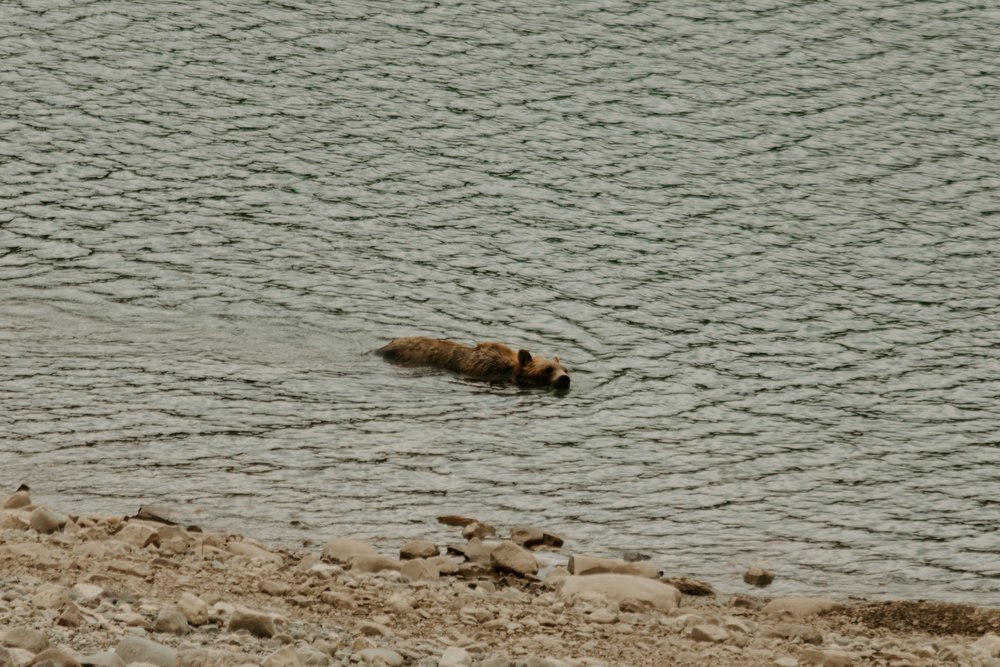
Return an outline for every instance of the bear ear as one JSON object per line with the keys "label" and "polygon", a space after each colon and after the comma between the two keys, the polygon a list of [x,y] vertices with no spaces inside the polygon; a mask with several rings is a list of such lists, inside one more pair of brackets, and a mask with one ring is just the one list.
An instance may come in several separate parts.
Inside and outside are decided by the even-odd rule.
{"label": "bear ear", "polygon": [[532,360],[531,353],[524,349],[518,350],[518,357],[519,363],[523,366],[530,364]]}
{"label": "bear ear", "polygon": [[554,355],[552,361],[557,364],[561,363],[560,362],[559,357]]}

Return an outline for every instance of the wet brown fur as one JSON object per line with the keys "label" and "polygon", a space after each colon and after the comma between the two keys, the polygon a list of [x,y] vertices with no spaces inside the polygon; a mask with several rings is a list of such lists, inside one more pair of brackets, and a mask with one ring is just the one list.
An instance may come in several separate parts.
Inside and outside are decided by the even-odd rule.
{"label": "wet brown fur", "polygon": [[448,370],[467,378],[483,381],[501,383],[510,382],[527,386],[551,386],[561,389],[569,389],[569,374],[556,357],[550,360],[531,355],[527,350],[516,351],[501,343],[492,342],[480,343],[473,347],[451,341],[422,337],[397,338],[374,352],[391,362],[406,366],[422,366]]}

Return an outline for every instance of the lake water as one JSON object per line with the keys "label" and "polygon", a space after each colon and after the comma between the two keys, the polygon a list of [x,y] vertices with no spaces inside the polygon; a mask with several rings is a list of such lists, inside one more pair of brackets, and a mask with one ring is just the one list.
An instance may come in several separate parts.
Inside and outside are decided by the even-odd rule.
{"label": "lake water", "polygon": [[[209,528],[247,533],[287,547],[344,535],[374,540],[389,549],[406,537],[459,538],[433,518],[457,511],[497,524],[534,523],[565,534],[579,551],[606,555],[641,549],[669,570],[740,592],[746,566],[763,563],[779,576],[769,591],[1000,603],[1000,14],[990,2],[951,2],[423,2],[24,0],[0,6],[0,485],[31,484],[36,499],[73,511],[128,512],[150,502],[173,506]],[[489,386],[386,364],[369,351],[403,334],[499,341],[562,359],[574,376],[568,395]]]}

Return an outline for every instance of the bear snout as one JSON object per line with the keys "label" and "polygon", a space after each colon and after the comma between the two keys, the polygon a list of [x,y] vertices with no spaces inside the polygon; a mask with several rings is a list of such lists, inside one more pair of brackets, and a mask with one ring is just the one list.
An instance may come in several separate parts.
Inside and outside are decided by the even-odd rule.
{"label": "bear snout", "polygon": [[569,389],[570,385],[570,377],[567,373],[559,376],[555,379],[553,384],[555,388],[561,390],[565,390]]}

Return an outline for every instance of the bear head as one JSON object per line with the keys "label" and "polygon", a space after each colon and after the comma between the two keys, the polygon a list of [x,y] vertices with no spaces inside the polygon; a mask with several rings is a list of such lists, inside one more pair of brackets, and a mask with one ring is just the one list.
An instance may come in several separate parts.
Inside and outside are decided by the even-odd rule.
{"label": "bear head", "polygon": [[550,360],[532,355],[527,350],[521,349],[518,353],[518,367],[514,378],[516,383],[528,386],[544,386],[562,390],[570,389],[570,377],[567,370],[560,362],[558,357],[554,357]]}

